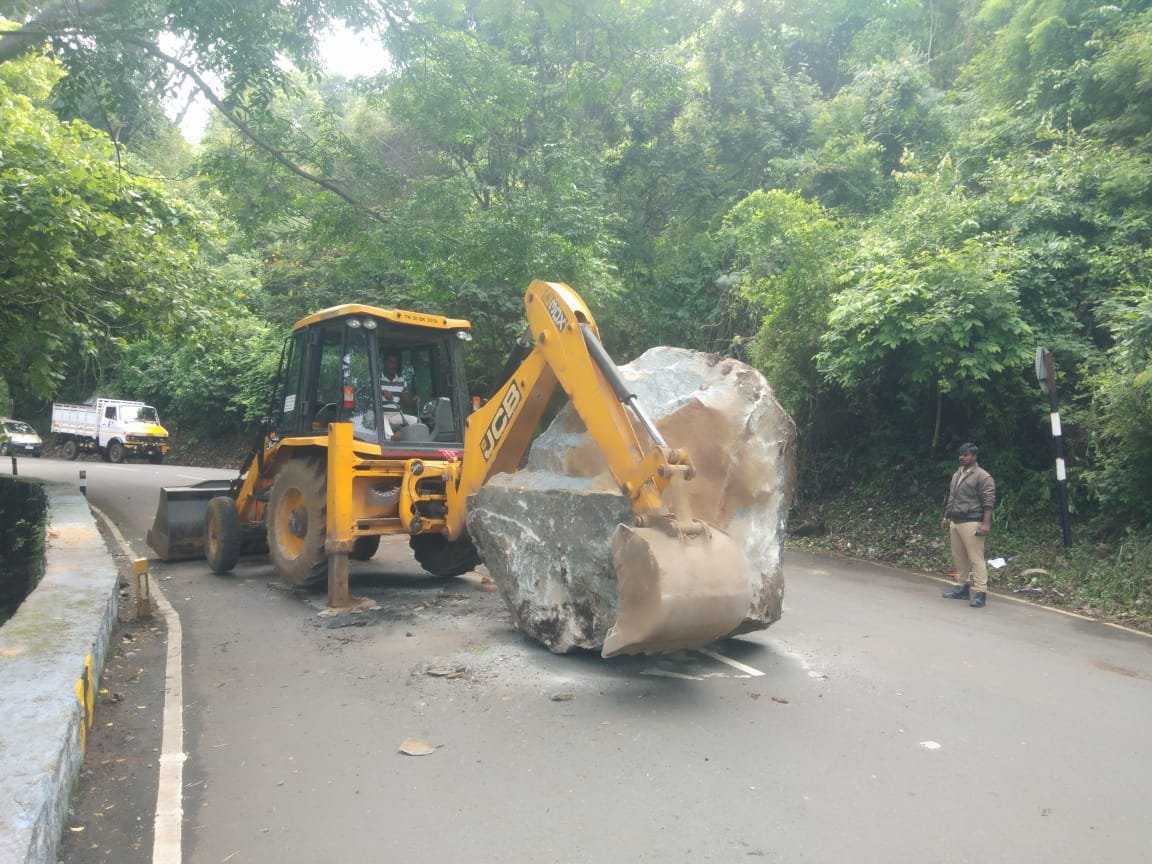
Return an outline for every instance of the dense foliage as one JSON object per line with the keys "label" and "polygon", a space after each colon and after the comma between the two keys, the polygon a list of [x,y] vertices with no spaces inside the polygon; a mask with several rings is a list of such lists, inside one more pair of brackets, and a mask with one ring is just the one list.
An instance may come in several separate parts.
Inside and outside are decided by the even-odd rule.
{"label": "dense foliage", "polygon": [[[1049,347],[1056,359],[1077,522],[1115,531],[1152,524],[1152,8],[1135,0],[932,0],[420,0],[214,4],[84,2],[52,45],[66,74],[47,85],[0,40],[5,110],[0,142],[5,224],[27,227],[4,240],[3,368],[18,407],[101,383],[140,392],[187,418],[211,416],[217,429],[257,417],[279,336],[294,319],[321,306],[351,300],[432,310],[472,319],[478,336],[472,378],[484,387],[521,326],[520,292],[534,276],[570,281],[591,303],[610,348],[624,360],[655,344],[673,343],[740,356],[764,369],[802,428],[802,500],[913,464],[942,479],[959,440],[979,440],[999,480],[1047,519],[1053,506],[1048,406],[1032,375],[1035,348]],[[191,73],[217,81],[223,109],[189,164],[129,133],[162,126],[154,109],[171,80]],[[379,77],[350,81],[317,74],[316,29],[340,17],[378,32],[391,63]],[[122,160],[193,167],[192,176],[166,183],[129,171],[89,125],[48,115],[51,106],[64,118],[116,117]],[[178,66],[156,41],[165,30],[185,40]],[[122,73],[100,88],[82,84],[111,63]],[[130,19],[140,38],[120,39],[106,24]],[[87,362],[107,349],[97,380]]]}

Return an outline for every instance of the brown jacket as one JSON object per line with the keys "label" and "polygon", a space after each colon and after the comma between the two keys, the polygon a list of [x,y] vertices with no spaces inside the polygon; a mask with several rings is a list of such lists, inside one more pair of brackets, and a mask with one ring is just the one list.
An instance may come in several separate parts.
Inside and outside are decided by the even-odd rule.
{"label": "brown jacket", "polygon": [[952,478],[946,505],[945,517],[955,522],[983,521],[983,510],[992,510],[995,503],[995,484],[992,476],[977,464],[965,472],[963,468],[957,469]]}

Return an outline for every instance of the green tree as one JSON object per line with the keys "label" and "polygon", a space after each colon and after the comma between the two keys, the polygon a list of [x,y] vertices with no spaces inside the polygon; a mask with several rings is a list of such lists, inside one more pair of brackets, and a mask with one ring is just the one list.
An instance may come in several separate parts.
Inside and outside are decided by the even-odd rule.
{"label": "green tree", "polygon": [[924,243],[921,236],[907,243],[871,232],[864,237],[856,257],[852,284],[836,295],[818,362],[822,370],[839,386],[865,400],[865,413],[875,431],[909,423],[921,430],[920,440],[938,450],[946,402],[954,399],[967,418],[997,418],[1005,379],[1016,378],[1032,357],[1031,329],[1021,316],[1013,277],[1015,258],[1011,244],[991,236],[977,236],[954,243]]}
{"label": "green tree", "polygon": [[128,337],[145,328],[159,328],[186,317],[212,283],[206,271],[204,254],[212,241],[201,213],[152,180],[124,173],[106,136],[80,121],[65,123],[11,86],[25,68],[32,93],[41,97],[53,66],[49,61],[33,57],[5,66],[0,93],[5,109],[0,118],[0,211],[6,229],[0,237],[0,278],[4,285],[4,303],[0,305],[0,364],[15,395],[25,392],[44,399],[55,393],[71,368],[97,368],[118,354]]}
{"label": "green tree", "polygon": [[1152,290],[1147,282],[1141,285],[1131,285],[1104,305],[1105,321],[1115,341],[1109,353],[1109,362],[1098,366],[1090,381],[1093,391],[1092,455],[1087,478],[1113,524],[1133,523],[1142,527],[1152,524],[1152,503],[1147,492],[1152,486]]}
{"label": "green tree", "polygon": [[838,269],[846,247],[844,231],[824,209],[793,194],[776,191],[759,191],[747,196],[730,211],[724,223],[734,245],[740,291],[763,317],[751,357],[769,378],[783,404],[809,426],[825,383],[813,360],[828,324],[828,317],[840,273]]}

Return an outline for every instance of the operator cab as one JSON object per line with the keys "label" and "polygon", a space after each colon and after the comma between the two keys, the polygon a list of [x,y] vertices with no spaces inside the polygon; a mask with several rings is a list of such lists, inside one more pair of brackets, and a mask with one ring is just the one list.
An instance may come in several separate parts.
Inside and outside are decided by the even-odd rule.
{"label": "operator cab", "polygon": [[350,304],[318,312],[298,322],[286,342],[271,411],[272,434],[282,438],[326,436],[329,422],[352,422],[354,439],[380,448],[381,455],[409,456],[463,450],[464,421],[469,406],[461,345],[471,339],[470,326],[465,320]]}

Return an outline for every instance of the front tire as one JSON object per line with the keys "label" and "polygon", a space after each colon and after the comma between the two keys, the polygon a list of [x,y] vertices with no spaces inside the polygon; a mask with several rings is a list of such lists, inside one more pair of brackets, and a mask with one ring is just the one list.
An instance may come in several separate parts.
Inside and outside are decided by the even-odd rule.
{"label": "front tire", "polygon": [[75,440],[70,439],[63,443],[63,456],[65,460],[73,461],[77,459],[79,454],[79,446]]}
{"label": "front tire", "polygon": [[305,587],[319,584],[326,578],[327,558],[325,549],[327,512],[326,491],[326,467],[323,459],[296,457],[285,464],[274,481],[266,517],[267,536],[270,556],[282,580],[293,587]]}
{"label": "front tire", "polygon": [[154,465],[158,465],[162,463],[164,458],[163,454],[150,454],[148,457],[148,462]]}
{"label": "front tire", "polygon": [[240,556],[241,542],[239,516],[236,507],[236,503],[230,496],[216,496],[209,501],[205,516],[205,550],[208,563],[213,572],[219,574],[228,572],[233,569]]}
{"label": "front tire", "polygon": [[455,577],[471,571],[480,563],[480,557],[470,538],[466,536],[456,541],[449,541],[441,534],[425,534],[410,537],[410,546],[418,563],[428,572],[440,577]]}
{"label": "front tire", "polygon": [[120,464],[124,462],[125,456],[125,449],[123,443],[118,440],[113,440],[108,445],[106,450],[107,460],[113,463]]}

